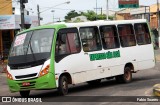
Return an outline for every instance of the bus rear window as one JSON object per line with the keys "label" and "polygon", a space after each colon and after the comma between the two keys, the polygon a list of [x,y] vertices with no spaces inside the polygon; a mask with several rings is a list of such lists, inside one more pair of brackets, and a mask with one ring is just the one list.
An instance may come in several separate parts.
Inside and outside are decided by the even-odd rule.
{"label": "bus rear window", "polygon": [[143,45],[152,43],[151,42],[150,33],[149,32],[148,25],[145,23],[139,23],[134,25],[136,37],[138,45]]}

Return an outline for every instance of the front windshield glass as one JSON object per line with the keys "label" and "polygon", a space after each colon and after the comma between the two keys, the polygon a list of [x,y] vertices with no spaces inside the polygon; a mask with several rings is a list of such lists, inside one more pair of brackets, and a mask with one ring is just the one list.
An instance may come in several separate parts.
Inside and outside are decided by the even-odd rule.
{"label": "front windshield glass", "polygon": [[50,52],[51,48],[51,46],[53,35],[53,29],[44,29],[42,30],[38,30],[25,33],[21,34],[17,36],[16,37],[14,42],[12,46],[11,52],[10,53],[10,57],[15,56],[23,55],[40,53]]}
{"label": "front windshield glass", "polygon": [[8,61],[9,66],[15,68],[17,68],[27,66],[34,66],[42,64],[50,57],[51,48],[52,44],[52,40],[54,35],[54,29],[40,29],[42,30],[37,30],[31,31],[17,35],[12,45]]}

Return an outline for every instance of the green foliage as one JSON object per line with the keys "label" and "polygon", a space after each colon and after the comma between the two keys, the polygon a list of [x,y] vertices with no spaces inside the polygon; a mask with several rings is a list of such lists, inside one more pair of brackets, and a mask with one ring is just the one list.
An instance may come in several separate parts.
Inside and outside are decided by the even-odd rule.
{"label": "green foliage", "polygon": [[[100,14],[96,16],[96,13],[93,11],[89,11],[85,12],[81,12],[81,16],[82,15],[86,16],[88,20],[92,21],[99,20],[105,20],[106,19],[106,15],[104,14]],[[114,17],[112,16],[107,17],[111,20],[113,20]]]}
{"label": "green foliage", "polygon": [[70,11],[69,14],[68,12],[66,17],[65,15],[65,20],[67,21],[72,19],[70,18],[73,18],[79,16],[80,16],[80,14],[74,10]]}
{"label": "green foliage", "polygon": [[78,18],[74,21],[72,21],[76,23],[81,22],[85,22],[83,21],[79,18]]}
{"label": "green foliage", "polygon": [[[70,19],[78,16],[86,16],[88,20],[92,21],[99,20],[105,20],[106,19],[106,15],[105,14],[101,14],[97,15],[96,14],[94,11],[90,10],[86,11],[88,12],[83,12],[79,13],[74,10],[70,11],[67,15],[66,17],[65,15],[65,21],[67,21],[72,20]],[[108,20],[113,20],[114,17],[112,16],[107,17],[110,19]],[[82,20],[76,20],[76,22],[80,22]]]}
{"label": "green foliage", "polygon": [[86,16],[88,20],[92,21],[96,20],[96,13],[93,11],[88,11],[86,12],[82,12],[81,15]]}
{"label": "green foliage", "polygon": [[106,15],[104,14],[101,15],[101,14],[97,16],[97,20],[105,20],[106,19]]}

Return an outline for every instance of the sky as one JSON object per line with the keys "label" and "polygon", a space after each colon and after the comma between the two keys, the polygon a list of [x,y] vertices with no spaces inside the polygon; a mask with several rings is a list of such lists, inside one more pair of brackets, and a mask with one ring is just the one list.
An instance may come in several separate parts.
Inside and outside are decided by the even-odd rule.
{"label": "sky", "polygon": [[[59,17],[61,21],[65,19],[64,18],[68,12],[72,10],[76,10],[77,12],[81,11],[94,10],[95,12],[96,5],[96,1],[97,1],[97,7],[100,8],[102,7],[103,10],[106,10],[106,2],[107,0],[34,0],[28,0],[28,3],[24,5],[26,5],[26,9],[29,10],[31,15],[37,15],[37,3],[40,7],[40,12],[42,12],[41,14],[40,15],[43,19],[43,21],[41,21],[41,24],[45,24],[48,23],[53,22],[53,17],[55,18],[54,21],[58,21]],[[118,10],[118,0],[109,0],[107,1],[109,1],[109,9],[112,10]],[[148,6],[157,2],[157,0],[139,0],[139,4]],[[19,4],[15,2],[14,1],[13,6],[19,9]],[[68,4],[64,4],[62,3],[66,2],[69,1],[71,2]],[[46,10],[47,8],[48,10],[44,12],[43,13],[42,11]],[[54,8],[48,9],[49,8],[49,7],[53,7]],[[50,12],[53,10],[54,10],[54,12]],[[12,0],[15,1],[17,0]],[[160,0],[159,1],[160,3]]]}

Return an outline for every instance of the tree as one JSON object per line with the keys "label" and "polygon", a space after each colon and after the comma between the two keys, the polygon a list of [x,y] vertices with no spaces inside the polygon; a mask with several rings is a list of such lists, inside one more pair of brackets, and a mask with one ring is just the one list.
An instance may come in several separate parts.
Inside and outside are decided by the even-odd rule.
{"label": "tree", "polygon": [[[96,13],[93,11],[89,11],[85,12],[81,12],[81,16],[82,15],[86,16],[88,20],[92,21],[99,20],[105,20],[106,19],[106,15],[104,14],[100,14],[96,16]],[[113,20],[114,17],[113,16],[109,16],[109,20]]]}
{"label": "tree", "polygon": [[81,16],[82,15],[86,16],[88,20],[92,21],[96,20],[96,13],[93,11],[88,10],[87,12],[81,12]]}
{"label": "tree", "polygon": [[74,10],[73,10],[68,13],[67,14],[65,17],[65,21],[67,21],[72,20],[70,19],[78,16],[80,16],[80,14]]}
{"label": "tree", "polygon": [[72,21],[77,23],[80,22],[85,22],[79,18],[78,18],[74,21]]}
{"label": "tree", "polygon": [[105,20],[106,19],[106,15],[104,14],[101,15],[101,14],[97,16],[97,20]]}
{"label": "tree", "polygon": [[[86,11],[88,12],[83,12],[79,13],[74,10],[73,10],[69,12],[68,12],[66,16],[65,17],[65,21],[70,21],[72,17],[73,18],[79,16],[86,16],[88,20],[92,21],[99,20],[105,20],[106,19],[106,15],[105,14],[101,14],[97,15],[96,14],[94,11],[90,10]],[[109,16],[109,20],[113,20],[113,16]],[[80,22],[80,20],[76,20],[76,22]]]}

